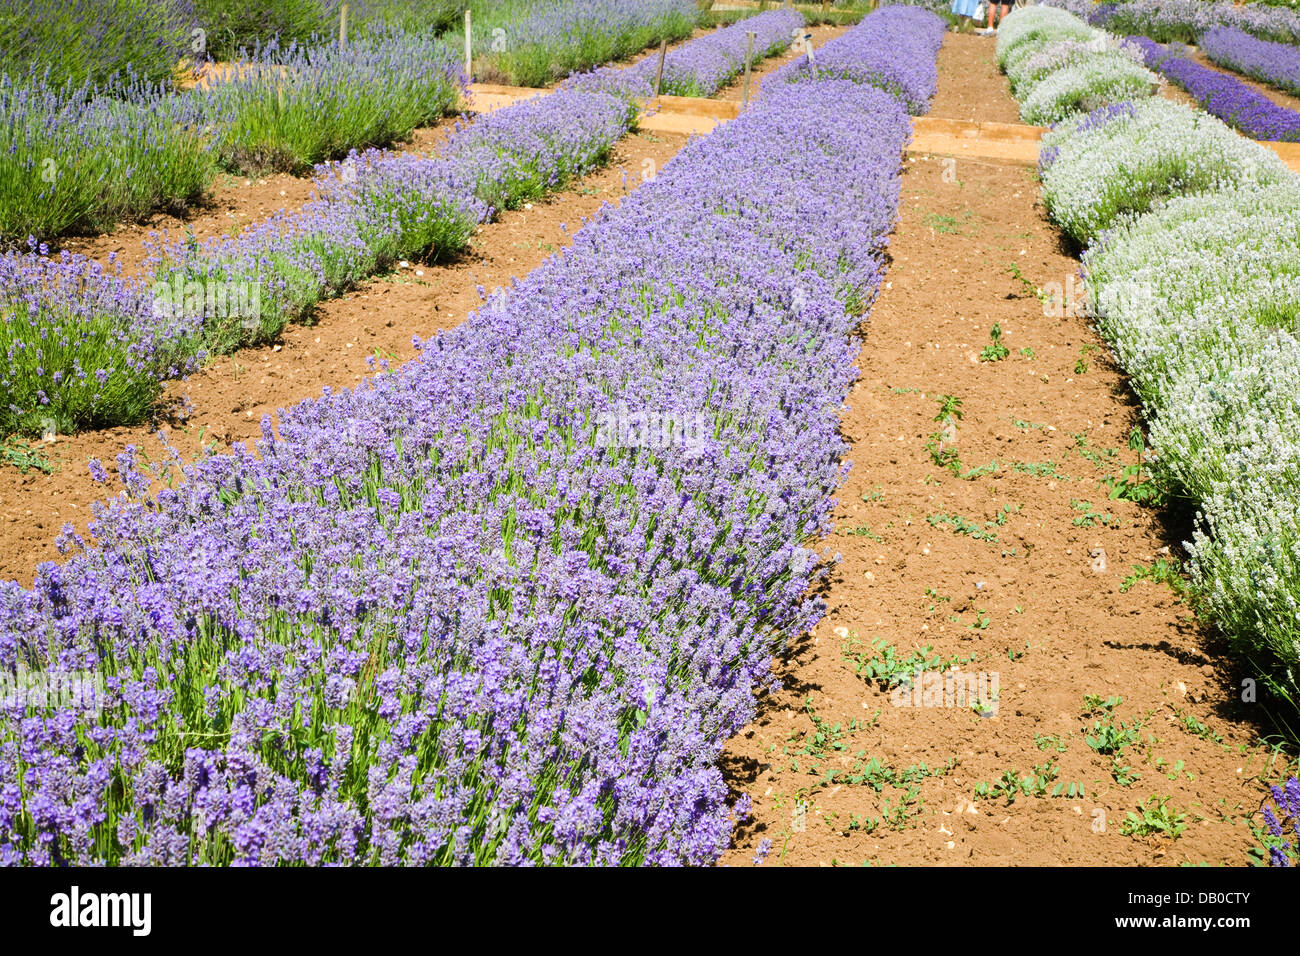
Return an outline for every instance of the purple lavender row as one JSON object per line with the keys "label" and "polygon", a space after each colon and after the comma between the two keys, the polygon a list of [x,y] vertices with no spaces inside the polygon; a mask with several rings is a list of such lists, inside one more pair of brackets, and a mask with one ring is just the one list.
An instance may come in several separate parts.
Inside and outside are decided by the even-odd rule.
{"label": "purple lavender row", "polygon": [[[776,54],[790,45],[795,33],[805,22],[802,14],[792,10],[774,10],[744,19],[670,52],[665,57],[660,92],[664,94],[703,97],[710,96],[744,71],[748,31],[756,34],[753,44],[754,61]],[[611,93],[631,99],[646,99],[653,95],[658,59],[652,55],[629,67],[607,67],[573,77],[564,86],[570,90]]]}
{"label": "purple lavender row", "polygon": [[201,24],[192,0],[8,0],[0,8],[0,73],[16,75],[47,75],[55,88],[69,82],[74,88],[82,85],[103,86],[130,74],[152,85],[170,84],[179,61],[194,55],[192,30]]}
{"label": "purple lavender row", "polygon": [[204,315],[203,347],[222,352],[277,336],[289,322],[306,318],[320,300],[340,293],[403,258],[435,261],[463,249],[476,227],[503,210],[546,195],[599,164],[630,127],[634,116],[625,102],[609,95],[558,91],[511,105],[456,128],[440,155],[431,157],[370,151],[352,155],[345,163],[320,166],[314,181],[321,198],[294,212],[277,214],[234,237],[216,238],[195,248],[180,240],[155,247],[151,262],[163,289],[181,284],[248,283],[260,291],[257,315]]}
{"label": "purple lavender row", "polygon": [[[0,666],[62,696],[11,693],[0,709],[0,864],[515,864],[710,863],[725,848],[748,799],[733,801],[715,763],[727,738],[751,718],[774,651],[818,619],[823,608],[807,594],[819,561],[802,543],[829,527],[831,495],[844,475],[838,411],[856,375],[854,330],[879,284],[910,120],[893,96],[860,83],[816,80],[773,88],[745,115],[692,144],[618,208],[606,207],[572,244],[399,370],[287,410],[256,448],[186,466],[184,481],[155,500],[117,500],[97,514],[93,550],[66,536],[68,563],[41,567],[35,587],[0,586]],[[118,458],[119,476],[138,497],[147,481],[131,451]]]}
{"label": "purple lavender row", "polygon": [[1292,45],[1261,40],[1237,29],[1222,27],[1208,30],[1201,36],[1199,44],[1201,51],[1217,64],[1237,71],[1300,96],[1300,49]]}
{"label": "purple lavender row", "polygon": [[[208,355],[275,338],[289,322],[306,318],[320,300],[340,293],[401,259],[437,259],[463,249],[475,227],[495,213],[547,194],[599,164],[633,123],[635,111],[628,101],[605,93],[562,90],[519,103],[459,126],[438,157],[392,156],[372,151],[318,167],[315,182],[321,198],[292,213],[280,213],[239,233],[197,245],[185,240],[161,240],[150,256],[151,281],[129,281],[111,270],[105,275],[82,256],[65,257],[58,267],[70,275],[87,270],[112,288],[94,294],[113,305],[96,313],[93,326],[84,325],[70,285],[46,281],[50,267],[35,251],[6,254],[0,293],[0,349],[10,355],[10,365],[0,379],[0,432],[67,433],[90,427],[141,421],[165,380],[192,369]],[[711,36],[684,45],[686,55],[696,43],[715,44]],[[55,351],[41,346],[52,336],[60,345]]]}
{"label": "purple lavender row", "polygon": [[1207,31],[1217,27],[1234,28],[1264,39],[1290,44],[1300,44],[1300,11],[1282,6],[1259,3],[1236,4],[1230,0],[1130,0],[1096,3],[1092,0],[1040,0],[1046,5],[1064,9],[1084,19],[1091,25],[1117,33],[1152,36],[1162,42],[1176,41],[1194,43]]}
{"label": "purple lavender row", "polygon": [[1238,79],[1202,65],[1178,53],[1172,52],[1149,38],[1135,35],[1127,40],[1141,47],[1146,65],[1159,71],[1188,92],[1206,111],[1232,125],[1250,137],[1258,140],[1300,142],[1300,113],[1279,105]]}
{"label": "purple lavender row", "polygon": [[806,55],[773,74],[770,82],[795,82],[836,78],[879,86],[898,97],[913,115],[925,114],[937,88],[937,53],[945,32],[944,23],[928,11],[915,6],[887,6],[865,19],[859,27],[829,42],[810,57]]}
{"label": "purple lavender row", "polygon": [[[148,279],[125,279],[111,262],[107,271],[85,257],[64,253],[56,263],[45,259],[43,247],[0,255],[0,346],[9,361],[0,378],[0,433],[71,433],[85,428],[133,423],[144,418],[164,380],[189,371],[208,355],[275,338],[289,322],[305,318],[322,298],[336,295],[403,258],[435,260],[463,248],[476,227],[500,208],[542,196],[602,161],[633,120],[626,102],[604,94],[556,93],[505,108],[459,130],[441,156],[430,158],[373,151],[318,168],[316,185],[322,196],[296,212],[280,213],[233,236],[202,243],[162,239],[150,254]],[[101,304],[87,316],[81,299]]]}

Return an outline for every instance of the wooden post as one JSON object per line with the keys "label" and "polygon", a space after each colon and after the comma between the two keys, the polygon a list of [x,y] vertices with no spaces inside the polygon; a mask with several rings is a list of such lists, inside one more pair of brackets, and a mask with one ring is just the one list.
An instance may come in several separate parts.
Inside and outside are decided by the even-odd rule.
{"label": "wooden post", "polygon": [[465,70],[467,78],[472,82],[472,43],[471,39],[472,33],[471,11],[466,8],[465,15]]}
{"label": "wooden post", "polygon": [[666,55],[666,45],[667,43],[666,38],[661,40],[656,74],[654,84],[654,98],[658,98],[660,93],[663,71]]}
{"label": "wooden post", "polygon": [[347,23],[348,3],[341,4],[340,15],[339,38],[339,46],[342,47],[346,45],[347,39]]}
{"label": "wooden post", "polygon": [[741,107],[742,111],[747,107],[750,96],[752,58],[754,41],[757,33],[753,31],[747,31],[746,35],[747,37],[744,78],[742,94],[742,102]]}

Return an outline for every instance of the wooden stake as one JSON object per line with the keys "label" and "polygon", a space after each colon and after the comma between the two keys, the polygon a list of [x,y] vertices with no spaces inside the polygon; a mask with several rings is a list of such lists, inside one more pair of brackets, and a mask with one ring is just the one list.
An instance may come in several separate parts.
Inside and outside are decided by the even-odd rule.
{"label": "wooden stake", "polygon": [[756,32],[748,30],[746,34],[747,38],[744,80],[743,84],[741,109],[744,110],[747,106],[750,95],[751,71],[753,48]]}
{"label": "wooden stake", "polygon": [[661,40],[656,74],[654,84],[654,98],[658,98],[660,94],[661,84],[664,65],[666,54],[666,38]]}
{"label": "wooden stake", "polygon": [[465,15],[465,70],[467,78],[472,81],[472,49],[471,36],[472,32],[471,11],[466,8]]}
{"label": "wooden stake", "polygon": [[340,48],[345,46],[347,41],[347,22],[348,4],[344,3],[341,7],[340,12],[339,41]]}

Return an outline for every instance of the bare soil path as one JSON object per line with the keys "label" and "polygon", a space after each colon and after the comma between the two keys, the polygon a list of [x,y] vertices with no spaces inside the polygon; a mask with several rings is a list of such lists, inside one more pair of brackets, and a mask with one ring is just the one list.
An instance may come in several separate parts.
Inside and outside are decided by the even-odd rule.
{"label": "bare soil path", "polygon": [[[1034,169],[922,155],[907,162],[886,284],[867,321],[857,381],[842,416],[852,470],[839,496],[835,533],[821,544],[842,556],[822,591],[829,611],[819,626],[775,665],[784,689],[763,698],[758,718],[730,743],[723,766],[735,790],[751,794],[755,808],[723,862],[747,866],[770,844],[766,864],[1246,864],[1264,785],[1287,765],[1257,743],[1264,715],[1240,701],[1240,679],[1168,584],[1130,578],[1135,568],[1178,557],[1181,529],[1167,529],[1157,509],[1109,497],[1107,484],[1141,459],[1128,442],[1140,415],[1120,373],[1070,297],[1078,262],[1040,209]],[[1015,122],[1015,106],[993,64],[993,40],[949,33],[941,52],[936,117]],[[1038,288],[1056,293],[1052,303],[1039,301]]]}

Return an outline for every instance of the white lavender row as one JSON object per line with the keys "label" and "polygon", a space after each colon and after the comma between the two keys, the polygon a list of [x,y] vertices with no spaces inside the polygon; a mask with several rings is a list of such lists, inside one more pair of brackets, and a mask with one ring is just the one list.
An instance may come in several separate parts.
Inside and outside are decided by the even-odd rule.
{"label": "white lavender row", "polygon": [[[1156,471],[1177,500],[1196,508],[1195,529],[1187,547],[1192,576],[1215,621],[1248,668],[1272,690],[1272,703],[1300,707],[1300,347],[1300,181],[1271,150],[1239,136],[1217,119],[1160,98],[1107,106],[1066,120],[1045,135],[1040,160],[1044,205],[1066,232],[1086,247],[1083,260],[1092,311],[1143,404]],[[1017,11],[1009,26],[1029,11]]]}
{"label": "white lavender row", "polygon": [[[743,116],[688,146],[657,177],[578,232],[575,243],[398,371],[288,410],[257,450],[202,460],[156,502],[118,500],[95,519],[100,546],[41,569],[34,589],[0,586],[0,664],[55,680],[77,672],[99,695],[66,700],[9,699],[0,711],[0,862],[181,864],[706,863],[718,857],[747,801],[733,805],[716,763],[725,740],[751,717],[773,652],[822,613],[808,593],[818,560],[801,544],[827,527],[832,491],[844,475],[838,413],[856,372],[853,331],[879,283],[910,120],[894,97],[871,87],[837,79],[777,86]],[[649,441],[608,428],[624,411],[660,422],[705,420],[691,442]],[[119,459],[119,476],[139,495],[144,480],[130,452]]]}
{"label": "white lavender row", "polygon": [[1073,114],[1115,103],[1151,96],[1159,85],[1159,77],[1143,65],[1142,49],[1093,28],[1067,12],[1049,7],[1033,7],[1017,11],[1000,29],[995,53],[1009,80],[1013,94],[1019,101],[1021,118],[1031,124],[1050,125]]}
{"label": "white lavender row", "polygon": [[1294,225],[1300,217],[1300,179],[1293,176],[1273,187],[1218,190],[1177,199],[1112,231],[1084,259],[1101,326],[1146,403],[1152,448],[1162,469],[1199,510],[1189,549],[1192,573],[1220,626],[1257,674],[1281,665],[1279,689],[1295,704],[1300,662],[1300,339],[1300,241]]}

